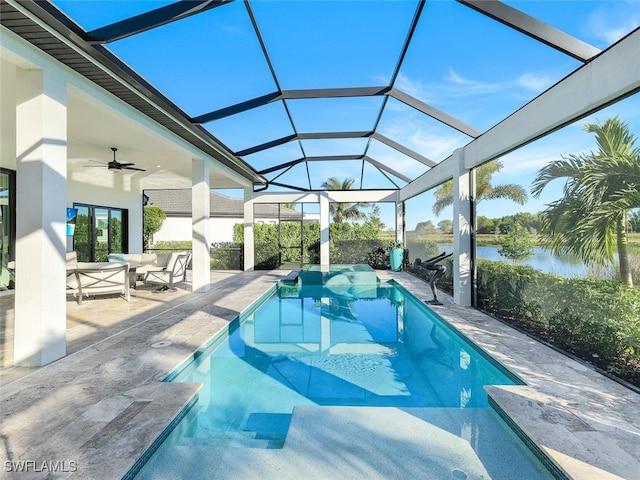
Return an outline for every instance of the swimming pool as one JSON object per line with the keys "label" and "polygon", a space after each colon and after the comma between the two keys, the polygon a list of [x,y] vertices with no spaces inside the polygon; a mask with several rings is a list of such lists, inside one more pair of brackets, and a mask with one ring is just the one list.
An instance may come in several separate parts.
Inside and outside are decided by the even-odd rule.
{"label": "swimming pool", "polygon": [[[195,354],[194,359],[169,376],[171,381],[203,383],[197,404],[191,408],[135,478],[178,478],[193,478],[194,472],[219,470],[220,450],[239,449],[270,450],[273,456],[282,450],[298,411],[310,416],[317,414],[327,425],[345,411],[353,422],[360,412],[380,412],[376,408],[393,408],[410,413],[409,428],[431,438],[438,438],[437,447],[444,452],[451,449],[455,463],[466,457],[462,467],[452,464],[450,470],[459,474],[450,478],[539,479],[553,478],[488,404],[483,386],[523,384],[518,378],[488,356],[400,286],[390,282],[358,286],[280,285],[231,325],[229,331]],[[335,410],[328,407],[356,407],[360,410]],[[365,426],[376,421],[374,417],[362,420]],[[343,428],[345,424],[338,422],[334,428]],[[317,406],[326,407],[318,413]],[[448,440],[443,443],[443,431]]]}

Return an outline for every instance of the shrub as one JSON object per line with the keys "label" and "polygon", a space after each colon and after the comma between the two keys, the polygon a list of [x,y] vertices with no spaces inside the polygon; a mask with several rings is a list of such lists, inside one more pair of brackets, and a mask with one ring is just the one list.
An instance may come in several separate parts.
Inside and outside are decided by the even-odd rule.
{"label": "shrub", "polygon": [[562,349],[640,387],[640,289],[626,286],[616,282],[579,278],[568,278],[541,272],[529,267],[509,265],[505,262],[479,260],[477,271],[478,307],[543,339]]}
{"label": "shrub", "polygon": [[143,241],[145,246],[150,246],[154,234],[158,232],[161,228],[166,215],[164,211],[159,207],[151,205],[143,207]]}

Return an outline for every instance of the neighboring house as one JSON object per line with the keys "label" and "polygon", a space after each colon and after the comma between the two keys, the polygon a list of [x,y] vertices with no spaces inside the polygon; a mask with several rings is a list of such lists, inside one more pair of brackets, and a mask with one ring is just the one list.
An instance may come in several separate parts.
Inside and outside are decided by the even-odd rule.
{"label": "neighboring house", "polygon": [[[153,205],[161,208],[167,215],[160,230],[153,237],[153,242],[166,241],[192,241],[191,189],[163,189],[161,190],[144,190],[148,205]],[[210,194],[210,221],[208,235],[211,242],[232,242],[234,225],[238,223],[244,223],[244,200],[240,198],[232,198],[213,191]],[[256,223],[268,223],[277,224],[280,220],[287,221],[299,221],[303,218],[301,212],[275,204],[255,204],[254,218]],[[306,221],[309,215],[304,215]]]}

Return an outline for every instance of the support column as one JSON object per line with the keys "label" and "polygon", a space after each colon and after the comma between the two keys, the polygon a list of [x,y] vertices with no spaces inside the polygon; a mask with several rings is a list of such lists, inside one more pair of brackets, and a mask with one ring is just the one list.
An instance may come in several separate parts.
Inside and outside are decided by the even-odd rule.
{"label": "support column", "polygon": [[400,199],[400,194],[398,190],[397,198],[395,203],[396,211],[396,229],[395,227],[396,235],[396,241],[403,242],[404,245],[405,221],[405,208],[404,203]]}
{"label": "support column", "polygon": [[330,265],[329,233],[330,216],[329,205],[329,198],[327,193],[319,193],[320,217],[320,261],[321,267]]}
{"label": "support column", "polygon": [[[0,85],[2,89],[0,97],[0,138],[2,138],[2,142],[0,142],[0,167],[6,167],[5,163],[10,159],[16,159],[16,145],[15,141],[16,137],[16,77],[17,71],[15,65],[0,57]],[[13,161],[8,165],[13,169]]]}
{"label": "support column", "polygon": [[65,83],[47,71],[17,69],[16,142],[16,273],[14,351],[14,364],[20,366],[42,366],[66,355],[66,253],[67,131],[67,88]]}
{"label": "support column", "polygon": [[210,290],[210,242],[207,236],[210,219],[210,169],[208,161],[200,159],[192,159],[192,252],[193,256],[192,263],[192,288],[194,292],[204,293]]}
{"label": "support column", "polygon": [[244,270],[249,271],[254,270],[255,264],[254,259],[255,255],[254,234],[254,213],[253,192],[253,188],[244,188]]}
{"label": "support column", "polygon": [[472,227],[473,223],[472,216],[471,172],[464,167],[464,150],[460,148],[455,150],[453,155],[456,160],[453,175],[453,221],[454,243],[453,283],[454,293],[454,303],[463,306],[470,306],[472,298]]}

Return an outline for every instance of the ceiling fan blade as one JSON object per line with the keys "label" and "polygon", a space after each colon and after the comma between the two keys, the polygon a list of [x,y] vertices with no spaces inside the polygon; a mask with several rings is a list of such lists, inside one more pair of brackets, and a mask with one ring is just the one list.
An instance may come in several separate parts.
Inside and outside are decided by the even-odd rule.
{"label": "ceiling fan blade", "polygon": [[124,163],[116,162],[119,166],[124,167],[132,166],[136,164],[132,163]]}
{"label": "ceiling fan blade", "polygon": [[[146,171],[146,169],[139,168],[128,166],[124,166],[121,168],[129,170],[143,171]],[[121,164],[124,165],[126,164]],[[131,165],[133,165],[132,163]]]}

